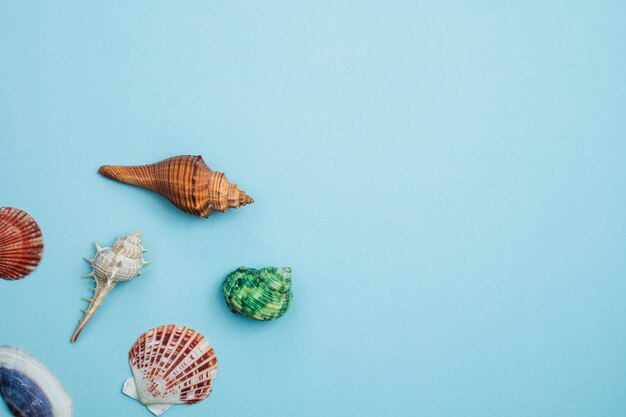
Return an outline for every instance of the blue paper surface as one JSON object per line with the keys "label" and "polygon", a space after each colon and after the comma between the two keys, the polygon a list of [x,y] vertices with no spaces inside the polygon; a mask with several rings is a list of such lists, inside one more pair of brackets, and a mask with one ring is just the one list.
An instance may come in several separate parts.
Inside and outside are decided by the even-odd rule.
{"label": "blue paper surface", "polygon": [[[54,371],[72,396],[76,417],[149,416],[148,410],[120,392],[130,374],[126,353],[140,333],[160,324],[181,323],[202,332],[214,347],[221,367],[211,396],[199,405],[173,407],[166,416],[311,416],[616,417],[626,415],[626,221],[626,1],[262,1],[4,1],[0,2],[0,205],[24,208],[40,223],[45,243],[44,259],[34,274],[18,282],[0,282],[0,342],[27,350]],[[187,216],[155,193],[107,180],[96,173],[101,164],[148,164],[177,154],[198,154],[256,199],[253,205],[203,219]],[[74,346],[68,342],[89,296],[86,257],[94,256],[94,240],[104,245],[141,228],[151,264],[140,278],[116,287]],[[226,274],[241,266],[292,266],[294,303],[280,320],[263,324],[231,313],[219,293]]]}

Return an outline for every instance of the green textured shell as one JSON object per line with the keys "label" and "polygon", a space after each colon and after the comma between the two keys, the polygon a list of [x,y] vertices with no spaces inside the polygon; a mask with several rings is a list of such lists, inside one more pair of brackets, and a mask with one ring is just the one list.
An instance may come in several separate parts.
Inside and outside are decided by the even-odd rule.
{"label": "green textured shell", "polygon": [[282,268],[268,267],[259,270],[245,267],[241,267],[228,275],[224,282],[222,290],[227,304],[232,312],[242,314],[257,320],[274,320],[284,315],[291,304],[293,296],[291,289],[291,267]]}

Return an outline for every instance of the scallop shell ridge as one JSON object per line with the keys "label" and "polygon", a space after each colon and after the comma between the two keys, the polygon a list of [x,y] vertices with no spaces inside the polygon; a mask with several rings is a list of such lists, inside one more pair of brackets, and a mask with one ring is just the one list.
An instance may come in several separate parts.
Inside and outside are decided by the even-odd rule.
{"label": "scallop shell ridge", "polygon": [[123,388],[125,394],[141,402],[155,415],[160,415],[174,404],[194,404],[208,397],[212,390],[212,380],[216,377],[218,369],[217,360],[213,348],[201,334],[184,326],[167,325],[154,328],[141,335],[129,350],[129,361],[133,376],[125,381]]}
{"label": "scallop shell ridge", "polygon": [[42,257],[44,247],[41,231],[37,223],[29,214],[22,210],[10,207],[0,207],[0,278],[7,280],[18,280],[24,278],[35,270],[39,264]]}

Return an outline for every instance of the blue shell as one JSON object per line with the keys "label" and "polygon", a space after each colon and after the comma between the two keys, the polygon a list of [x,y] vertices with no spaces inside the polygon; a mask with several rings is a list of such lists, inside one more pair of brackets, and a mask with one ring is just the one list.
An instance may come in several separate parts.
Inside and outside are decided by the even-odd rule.
{"label": "blue shell", "polygon": [[36,383],[23,373],[17,370],[4,367],[0,367],[0,382],[1,394],[13,415],[18,416],[30,416],[53,417],[52,410],[52,406],[50,402],[43,392]]}
{"label": "blue shell", "polygon": [[0,346],[0,395],[5,401],[12,414],[17,417],[72,417],[72,405],[68,395],[54,375],[39,361],[25,352],[8,346]]}

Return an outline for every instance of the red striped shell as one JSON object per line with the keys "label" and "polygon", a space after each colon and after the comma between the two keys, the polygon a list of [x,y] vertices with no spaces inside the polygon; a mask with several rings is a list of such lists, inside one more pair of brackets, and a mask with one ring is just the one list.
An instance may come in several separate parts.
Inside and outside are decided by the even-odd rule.
{"label": "red striped shell", "polygon": [[35,270],[41,259],[43,251],[43,241],[41,231],[35,220],[27,213],[19,209],[8,207],[0,207],[0,278],[7,280],[18,280],[25,277]]}
{"label": "red striped shell", "polygon": [[212,390],[212,381],[217,374],[218,369],[217,360],[213,349],[201,334],[184,326],[168,325],[154,328],[141,335],[129,351],[129,361],[133,374],[124,384],[123,392],[143,403],[154,415],[159,415],[173,404],[191,404],[196,403],[208,397]]}

